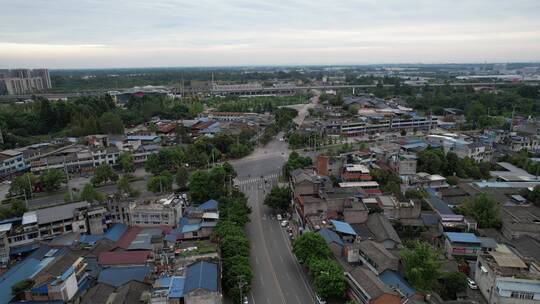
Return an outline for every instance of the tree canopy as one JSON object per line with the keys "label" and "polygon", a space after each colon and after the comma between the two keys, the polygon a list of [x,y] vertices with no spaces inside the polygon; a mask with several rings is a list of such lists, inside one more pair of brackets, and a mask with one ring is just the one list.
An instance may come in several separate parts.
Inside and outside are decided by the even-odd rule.
{"label": "tree canopy", "polygon": [[292,196],[290,187],[282,187],[276,186],[271,189],[269,194],[265,197],[264,204],[273,209],[279,211],[285,211],[289,209]]}
{"label": "tree canopy", "polygon": [[96,169],[94,173],[94,175],[91,179],[92,184],[96,186],[102,184],[104,184],[110,182],[114,182],[118,180],[118,174],[107,164],[100,164]]}
{"label": "tree canopy", "polygon": [[330,248],[322,236],[316,233],[312,232],[306,232],[296,238],[293,242],[293,252],[298,259],[302,264],[307,263],[308,260],[312,258],[328,258],[331,254]]}
{"label": "tree canopy", "polygon": [[464,214],[468,215],[472,217],[477,221],[479,228],[499,228],[501,224],[501,219],[499,207],[496,201],[485,193],[479,193],[472,198],[468,198],[463,204],[461,208]]}
{"label": "tree canopy", "polygon": [[401,250],[400,254],[402,263],[403,263],[406,277],[413,287],[419,290],[427,292],[432,291],[436,287],[437,281],[440,275],[441,262],[439,260],[439,253],[433,249],[428,243],[420,241],[414,241],[412,245]]}

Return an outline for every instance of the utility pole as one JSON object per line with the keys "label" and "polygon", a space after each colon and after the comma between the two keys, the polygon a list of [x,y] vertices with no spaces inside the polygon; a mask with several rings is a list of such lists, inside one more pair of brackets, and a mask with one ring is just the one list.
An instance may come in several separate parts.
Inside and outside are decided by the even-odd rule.
{"label": "utility pole", "polygon": [[67,183],[68,190],[70,195],[70,201],[73,202],[73,195],[69,182],[69,172],[68,174],[66,163],[65,157],[64,155],[63,160],[64,170],[66,175]]}

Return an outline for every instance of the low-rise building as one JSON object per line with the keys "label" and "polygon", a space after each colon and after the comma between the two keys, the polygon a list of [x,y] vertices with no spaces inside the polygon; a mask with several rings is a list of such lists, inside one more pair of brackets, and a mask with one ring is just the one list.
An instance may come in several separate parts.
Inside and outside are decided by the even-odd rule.
{"label": "low-rise building", "polygon": [[476,260],[477,255],[479,254],[482,247],[481,239],[480,241],[474,233],[447,232],[445,235],[445,250],[447,258],[455,258],[459,257],[467,259]]}
{"label": "low-rise building", "polygon": [[0,178],[1,178],[23,171],[27,169],[23,155],[22,151],[14,150],[4,150],[0,152]]}
{"label": "low-rise building", "polygon": [[501,304],[527,304],[540,303],[540,277],[536,274],[530,271],[528,266],[516,255],[504,245],[499,245],[496,250],[479,255],[475,270],[475,280],[480,291],[488,303]]}

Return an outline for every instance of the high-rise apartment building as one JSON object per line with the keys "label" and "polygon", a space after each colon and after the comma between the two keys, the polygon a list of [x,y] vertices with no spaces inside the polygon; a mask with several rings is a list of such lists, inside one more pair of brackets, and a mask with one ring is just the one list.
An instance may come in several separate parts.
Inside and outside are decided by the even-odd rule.
{"label": "high-rise apartment building", "polygon": [[25,94],[45,91],[52,87],[48,69],[0,69],[0,94],[16,95],[17,94]]}

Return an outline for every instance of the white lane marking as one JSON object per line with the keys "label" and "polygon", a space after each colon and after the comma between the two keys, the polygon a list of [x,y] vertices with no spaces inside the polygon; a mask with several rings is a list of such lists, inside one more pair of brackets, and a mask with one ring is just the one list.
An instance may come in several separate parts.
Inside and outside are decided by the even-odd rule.
{"label": "white lane marking", "polygon": [[[282,255],[279,255],[279,257],[282,263],[284,263],[284,259],[283,259]],[[288,273],[287,274],[288,276]]]}
{"label": "white lane marking", "polygon": [[263,276],[259,276],[260,282],[261,280],[261,285],[265,286],[264,285],[264,281],[262,277]]}
{"label": "white lane marking", "polygon": [[270,298],[266,298],[267,303],[270,304],[271,304],[270,300],[268,299]]}
{"label": "white lane marking", "polygon": [[297,294],[295,294],[295,296],[299,304],[303,304],[300,300]]}
{"label": "white lane marking", "polygon": [[253,293],[254,292],[250,291],[251,303],[255,304],[255,299],[253,295]]}
{"label": "white lane marking", "polygon": [[256,255],[255,257],[255,261],[257,265],[259,265],[259,261]]}

